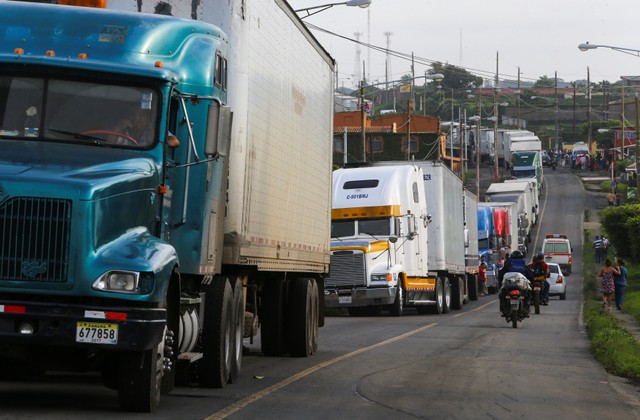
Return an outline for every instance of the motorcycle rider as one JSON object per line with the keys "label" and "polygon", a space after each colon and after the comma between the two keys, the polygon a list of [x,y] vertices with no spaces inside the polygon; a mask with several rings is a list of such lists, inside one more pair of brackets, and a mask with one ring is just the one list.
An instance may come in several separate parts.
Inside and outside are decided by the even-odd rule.
{"label": "motorcycle rider", "polygon": [[[501,285],[505,274],[511,272],[518,272],[522,274],[532,283],[534,279],[533,272],[527,264],[521,251],[516,250],[511,253],[510,258],[507,258],[503,266],[499,271],[499,278]],[[501,312],[504,314],[506,305],[506,295],[507,291],[502,287],[499,294]],[[531,300],[531,296],[530,293],[524,293],[524,309],[528,317],[529,308]]]}
{"label": "motorcycle rider", "polygon": [[549,300],[549,295],[550,285],[547,279],[550,277],[550,272],[549,267],[544,260],[544,255],[541,251],[535,255],[533,262],[529,266],[534,274],[534,278],[536,278],[544,276],[543,288],[542,299],[542,305],[547,307]]}

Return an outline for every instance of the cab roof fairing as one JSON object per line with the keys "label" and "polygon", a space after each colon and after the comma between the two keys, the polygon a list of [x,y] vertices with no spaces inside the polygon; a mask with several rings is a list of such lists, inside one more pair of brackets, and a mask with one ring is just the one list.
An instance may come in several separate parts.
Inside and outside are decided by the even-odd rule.
{"label": "cab roof fairing", "polygon": [[[212,75],[216,48],[226,54],[227,36],[220,29],[207,23],[168,16],[126,12],[91,8],[16,2],[0,2],[0,59],[5,62],[36,62],[67,67],[71,65],[78,68],[98,70],[154,77],[190,85],[213,87]],[[44,56],[47,50],[55,51],[55,57]],[[23,49],[24,54],[18,55],[14,52],[17,47]],[[156,61],[162,61],[164,68],[155,67]],[[78,58],[79,53],[87,53],[87,59]],[[204,60],[210,61],[203,65]]]}
{"label": "cab roof fairing", "polygon": [[[405,166],[373,167],[365,168],[339,169],[333,172],[333,209],[375,206],[386,206],[399,205],[402,214],[406,214],[407,210],[406,203],[413,202],[412,183],[407,181],[412,180],[411,173],[420,171],[416,166]],[[374,188],[352,189],[344,189],[345,182],[378,179],[378,185]],[[352,198],[358,194],[363,194],[367,197]],[[415,176],[415,181],[419,183],[419,188],[422,180]]]}

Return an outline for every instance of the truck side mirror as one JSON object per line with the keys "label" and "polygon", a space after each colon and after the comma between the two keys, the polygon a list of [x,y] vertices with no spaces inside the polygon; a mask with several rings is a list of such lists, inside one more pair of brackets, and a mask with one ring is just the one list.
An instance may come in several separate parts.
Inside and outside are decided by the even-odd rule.
{"label": "truck side mirror", "polygon": [[232,115],[231,108],[227,106],[222,106],[216,103],[209,105],[208,109],[206,141],[205,146],[205,155],[210,156],[227,156],[229,150],[231,133],[232,119]]}
{"label": "truck side mirror", "polygon": [[467,248],[469,247],[469,241],[470,243],[469,236],[469,229],[464,228],[464,247]]}

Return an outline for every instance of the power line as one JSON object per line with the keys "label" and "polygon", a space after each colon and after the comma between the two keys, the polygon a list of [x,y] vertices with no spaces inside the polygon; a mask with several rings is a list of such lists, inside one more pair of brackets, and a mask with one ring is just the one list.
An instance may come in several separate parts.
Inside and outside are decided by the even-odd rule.
{"label": "power line", "polygon": [[[400,51],[389,49],[360,41],[359,39],[353,39],[319,27],[308,22],[305,22],[307,27],[310,29],[325,33],[351,42],[364,46],[375,51],[378,51],[391,56],[408,61],[412,61],[412,55],[409,53],[404,53]],[[490,79],[496,76],[495,72],[491,71],[461,66],[455,66],[465,70],[470,73],[481,77],[484,79]],[[431,66],[436,63],[443,63],[442,61],[430,59],[423,57],[414,56],[413,61],[424,65]],[[498,76],[505,78],[515,79],[517,76],[504,73],[499,73]],[[539,79],[522,77],[520,78],[534,82]]]}

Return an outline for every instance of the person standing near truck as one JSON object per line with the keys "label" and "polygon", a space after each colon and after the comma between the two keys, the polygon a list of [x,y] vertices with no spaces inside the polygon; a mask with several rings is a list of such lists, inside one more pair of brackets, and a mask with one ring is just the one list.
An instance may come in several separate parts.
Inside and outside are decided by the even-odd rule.
{"label": "person standing near truck", "polygon": [[487,279],[486,275],[486,271],[488,267],[485,261],[486,257],[483,255],[481,258],[479,266],[478,278],[479,282],[479,295],[484,297],[487,293],[487,289],[486,284]]}

